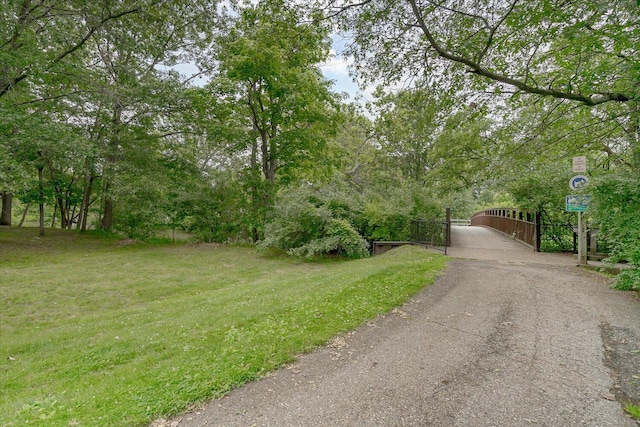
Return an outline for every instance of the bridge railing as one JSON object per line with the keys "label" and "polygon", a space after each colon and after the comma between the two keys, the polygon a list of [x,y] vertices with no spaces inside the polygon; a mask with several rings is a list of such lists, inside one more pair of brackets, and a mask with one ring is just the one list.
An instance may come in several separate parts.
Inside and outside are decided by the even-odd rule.
{"label": "bridge railing", "polygon": [[437,247],[447,247],[447,222],[440,220],[411,220],[410,242]]}
{"label": "bridge railing", "polygon": [[512,208],[495,208],[477,212],[471,219],[471,225],[474,226],[480,225],[489,227],[497,230],[529,246],[535,250],[540,252],[540,214]]}
{"label": "bridge railing", "polygon": [[445,213],[445,220],[411,220],[410,243],[424,245],[435,249],[442,250],[447,254],[447,247],[451,246],[451,212],[450,208],[446,208]]}

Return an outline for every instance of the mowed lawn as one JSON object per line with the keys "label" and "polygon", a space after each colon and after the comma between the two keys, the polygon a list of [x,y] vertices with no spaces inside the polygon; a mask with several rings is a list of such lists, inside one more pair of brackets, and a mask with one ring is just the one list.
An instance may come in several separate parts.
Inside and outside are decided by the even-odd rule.
{"label": "mowed lawn", "polygon": [[50,229],[47,236],[38,239],[36,229],[0,228],[0,426],[144,426],[159,417],[178,413],[194,403],[219,396],[294,359],[296,355],[321,345],[333,336],[349,330],[403,302],[430,283],[445,266],[445,257],[414,247],[403,247],[378,257],[354,261],[334,260],[308,262],[280,255],[261,253],[250,247],[206,245],[133,243]]}

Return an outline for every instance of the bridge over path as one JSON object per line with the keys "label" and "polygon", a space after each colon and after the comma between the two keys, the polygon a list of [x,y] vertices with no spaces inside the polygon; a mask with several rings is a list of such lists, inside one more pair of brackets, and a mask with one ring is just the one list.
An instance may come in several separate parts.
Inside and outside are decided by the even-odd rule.
{"label": "bridge over path", "polygon": [[554,265],[577,265],[577,260],[570,254],[560,254],[536,252],[531,248],[491,228],[482,226],[462,226],[452,225],[451,230],[451,244],[446,253],[453,257],[516,263],[534,263]]}

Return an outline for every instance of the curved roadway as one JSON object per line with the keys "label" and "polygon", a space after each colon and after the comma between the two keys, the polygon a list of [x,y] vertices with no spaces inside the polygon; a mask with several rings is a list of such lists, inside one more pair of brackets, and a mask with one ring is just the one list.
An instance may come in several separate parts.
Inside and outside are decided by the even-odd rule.
{"label": "curved roadway", "polygon": [[209,403],[162,425],[183,427],[220,426],[610,426],[638,426],[625,413],[615,399],[620,380],[603,364],[607,350],[602,339],[606,330],[622,332],[640,350],[640,302],[633,294],[610,290],[610,280],[598,274],[576,268],[573,257],[541,255],[491,230],[473,227],[454,228],[451,262],[445,273],[430,287],[416,296],[411,302],[344,336],[336,337],[327,347],[300,357],[297,362],[264,379],[235,390],[227,397]]}

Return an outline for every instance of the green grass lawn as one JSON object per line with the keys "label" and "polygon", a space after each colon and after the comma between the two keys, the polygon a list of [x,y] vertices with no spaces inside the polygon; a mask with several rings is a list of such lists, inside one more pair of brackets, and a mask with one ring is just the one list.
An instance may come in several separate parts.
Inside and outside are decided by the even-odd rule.
{"label": "green grass lawn", "polygon": [[92,235],[47,229],[47,237],[37,238],[37,230],[0,228],[0,426],[147,426],[154,418],[178,413],[194,403],[223,395],[234,387],[257,378],[324,343],[334,335],[349,330],[403,302],[430,283],[445,266],[445,258],[414,247],[403,247],[378,257],[354,261],[334,260],[307,262],[283,256],[262,254],[249,247],[179,244],[171,245],[129,244]]}

